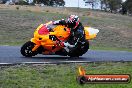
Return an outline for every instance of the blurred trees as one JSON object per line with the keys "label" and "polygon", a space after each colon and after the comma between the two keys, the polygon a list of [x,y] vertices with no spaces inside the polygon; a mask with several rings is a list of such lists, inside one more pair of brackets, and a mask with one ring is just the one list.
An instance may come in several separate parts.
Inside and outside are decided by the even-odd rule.
{"label": "blurred trees", "polygon": [[100,0],[101,5],[101,9],[104,9],[106,11],[110,10],[111,14],[113,11],[118,12],[119,12],[124,15],[125,14],[127,14],[132,15],[132,0],[127,0],[124,2],[121,1],[123,0]]}
{"label": "blurred trees", "polygon": [[91,5],[92,7],[93,10],[96,5],[98,0],[83,0],[85,3],[85,5]]}
{"label": "blurred trees", "polygon": [[132,0],[126,0],[124,3],[126,7],[128,14],[131,14],[132,16]]}
{"label": "blurred trees", "polygon": [[132,15],[132,0],[127,0],[124,2],[121,0],[82,0],[86,3],[85,4],[91,5],[93,10],[97,3],[100,3],[100,9],[108,12],[115,13],[120,13],[124,15],[125,14],[127,14]]}
{"label": "blurred trees", "polygon": [[118,11],[121,7],[122,0],[100,0],[101,5],[100,3],[101,6],[101,10],[105,9],[103,10],[107,11],[109,10],[112,14],[112,12],[117,12],[117,9]]}
{"label": "blurred trees", "polygon": [[120,12],[122,15],[127,14],[127,10],[128,12],[126,2],[125,2],[121,4],[122,6]]}
{"label": "blurred trees", "polygon": [[51,6],[64,6],[65,5],[65,1],[63,0],[35,0],[32,2],[39,4],[43,3],[44,5]]}
{"label": "blurred trees", "polygon": [[122,0],[84,0],[86,4],[92,5],[92,9],[94,9],[94,6],[99,2],[100,2],[100,6],[101,10],[109,11],[108,10],[111,12],[115,11],[120,8],[121,8],[121,6]]}
{"label": "blurred trees", "polygon": [[103,10],[107,11],[109,7],[109,5],[108,0],[100,0],[101,11],[102,10]]}
{"label": "blurred trees", "polygon": [[114,10],[114,12],[117,12],[117,9],[118,11],[121,7],[122,0],[107,0],[108,4],[108,6],[110,10],[111,14]]}
{"label": "blurred trees", "polygon": [[[65,5],[65,1],[64,0],[0,0],[0,2],[5,4],[7,1],[9,2],[13,2],[14,4],[25,5],[32,5],[36,3],[37,4],[43,4],[47,6],[64,6]],[[17,2],[16,3],[16,1],[17,1]],[[9,4],[10,4],[11,3],[9,3]]]}

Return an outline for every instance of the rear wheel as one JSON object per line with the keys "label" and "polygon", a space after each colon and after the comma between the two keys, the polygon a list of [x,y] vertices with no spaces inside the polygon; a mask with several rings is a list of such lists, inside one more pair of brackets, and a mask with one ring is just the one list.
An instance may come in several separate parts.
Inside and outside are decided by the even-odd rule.
{"label": "rear wheel", "polygon": [[80,44],[79,45],[78,47],[72,49],[70,53],[69,54],[70,57],[77,57],[81,56],[87,52],[89,48],[89,41],[86,41],[86,40]]}
{"label": "rear wheel", "polygon": [[35,44],[33,42],[29,41],[25,43],[21,48],[21,54],[26,57],[31,57],[37,55],[39,53],[36,51],[32,51],[33,47],[34,49]]}
{"label": "rear wheel", "polygon": [[89,41],[85,40],[85,42],[81,45],[80,50],[81,48],[81,55],[85,54],[88,50],[89,48]]}

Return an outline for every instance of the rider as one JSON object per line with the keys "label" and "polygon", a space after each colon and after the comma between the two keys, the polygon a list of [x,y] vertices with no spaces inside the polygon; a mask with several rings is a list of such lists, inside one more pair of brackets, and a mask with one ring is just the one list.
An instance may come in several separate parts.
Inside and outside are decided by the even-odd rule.
{"label": "rider", "polygon": [[72,48],[76,47],[76,45],[80,44],[78,43],[84,40],[85,38],[84,33],[85,35],[84,30],[84,28],[81,22],[80,21],[79,17],[76,15],[70,15],[67,20],[61,19],[63,20],[58,20],[53,22],[54,25],[64,25],[69,28],[70,28],[70,35],[67,41],[65,42],[61,42],[61,45],[66,47],[67,48]]}

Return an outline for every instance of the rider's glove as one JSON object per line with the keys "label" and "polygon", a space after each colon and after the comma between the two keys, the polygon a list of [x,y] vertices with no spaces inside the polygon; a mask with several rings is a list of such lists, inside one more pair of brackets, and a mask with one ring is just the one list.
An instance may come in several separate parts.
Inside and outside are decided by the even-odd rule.
{"label": "rider's glove", "polygon": [[64,19],[60,20],[59,24],[60,23],[62,25],[66,25],[66,22]]}

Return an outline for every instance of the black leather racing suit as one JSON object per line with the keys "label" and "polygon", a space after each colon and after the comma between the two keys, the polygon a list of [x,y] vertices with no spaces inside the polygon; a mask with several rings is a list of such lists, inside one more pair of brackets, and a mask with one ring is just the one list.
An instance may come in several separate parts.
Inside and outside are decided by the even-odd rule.
{"label": "black leather racing suit", "polygon": [[75,27],[70,26],[72,25],[67,24],[65,20],[57,20],[59,21],[54,21],[53,24],[56,25],[64,25],[69,28],[71,28],[70,35],[67,41],[65,42],[69,42],[68,43],[75,46],[76,47],[79,43],[80,42],[84,41],[85,39],[85,35],[84,28],[81,22],[79,24],[74,30],[73,28]]}

